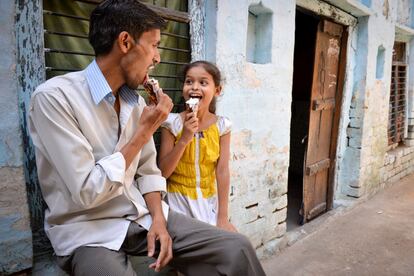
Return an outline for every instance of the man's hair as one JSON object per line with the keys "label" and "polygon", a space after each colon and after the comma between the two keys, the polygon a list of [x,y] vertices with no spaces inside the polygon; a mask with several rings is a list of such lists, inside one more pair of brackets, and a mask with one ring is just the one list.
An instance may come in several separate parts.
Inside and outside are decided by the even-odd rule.
{"label": "man's hair", "polygon": [[166,21],[156,13],[137,0],[105,0],[92,11],[90,18],[89,35],[89,41],[94,49],[96,56],[106,55],[111,51],[114,42],[122,31],[128,32],[136,41],[145,32],[154,29],[163,29],[166,25]]}

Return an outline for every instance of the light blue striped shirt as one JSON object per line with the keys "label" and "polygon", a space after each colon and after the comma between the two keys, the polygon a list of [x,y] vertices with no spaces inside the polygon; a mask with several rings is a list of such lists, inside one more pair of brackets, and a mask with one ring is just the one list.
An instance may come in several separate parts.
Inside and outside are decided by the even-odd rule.
{"label": "light blue striped shirt", "polygon": [[[88,83],[90,90],[91,95],[96,105],[98,105],[104,98],[113,105],[115,101],[115,98],[109,85],[98,65],[94,59],[88,66],[85,70],[86,79]],[[132,89],[125,85],[120,88],[120,95],[124,101],[131,105],[138,104],[139,102],[139,96],[136,90]]]}

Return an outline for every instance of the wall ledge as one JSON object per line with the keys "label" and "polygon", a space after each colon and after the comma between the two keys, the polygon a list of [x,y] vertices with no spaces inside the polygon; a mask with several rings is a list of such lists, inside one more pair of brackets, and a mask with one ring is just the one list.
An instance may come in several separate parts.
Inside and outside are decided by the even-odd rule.
{"label": "wall ledge", "polygon": [[360,17],[373,15],[374,11],[370,8],[360,2],[356,0],[324,0],[327,2],[350,14],[356,17]]}
{"label": "wall ledge", "polygon": [[408,42],[413,38],[414,34],[414,28],[409,27],[405,25],[400,24],[396,23],[398,24],[395,24],[395,40],[397,41],[404,42]]}

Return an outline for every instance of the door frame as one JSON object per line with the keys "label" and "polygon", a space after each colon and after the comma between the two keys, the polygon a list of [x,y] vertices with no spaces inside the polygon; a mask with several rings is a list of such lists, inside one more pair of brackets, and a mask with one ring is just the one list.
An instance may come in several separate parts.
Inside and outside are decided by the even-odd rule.
{"label": "door frame", "polygon": [[343,26],[344,28],[341,40],[341,50],[339,59],[338,78],[337,85],[337,89],[335,97],[335,101],[337,104],[335,108],[332,131],[331,140],[330,155],[330,159],[332,162],[329,170],[328,177],[327,206],[327,210],[331,210],[333,207],[333,202],[335,191],[335,179],[337,163],[337,148],[339,136],[339,128],[342,110],[343,98],[345,82],[346,70],[347,55],[348,37],[348,26]]}
{"label": "door frame", "polygon": [[[328,176],[327,207],[327,211],[332,210],[334,203],[334,198],[337,191],[338,180],[337,172],[338,162],[337,157],[337,153],[340,149],[341,145],[338,140],[342,140],[343,136],[346,135],[346,130],[343,125],[341,114],[348,97],[347,92],[352,85],[352,75],[350,81],[347,76],[347,70],[351,70],[347,57],[353,55],[352,49],[348,49],[349,45],[353,39],[351,34],[354,32],[355,28],[358,24],[358,16],[372,15],[368,9],[362,9],[359,7],[353,6],[354,9],[358,10],[359,15],[356,15],[346,8],[341,9],[327,2],[323,2],[319,0],[296,0],[296,8],[302,12],[311,14],[320,19],[328,19],[344,26],[341,43],[341,51],[339,59],[339,67],[337,85],[337,92],[335,98],[336,106],[334,115],[331,139],[330,158],[332,163],[329,169]],[[303,213],[301,213],[303,223],[306,221]],[[306,159],[304,155],[304,164]]]}
{"label": "door frame", "polygon": [[[347,65],[347,51],[349,31],[349,27],[345,25],[341,24],[343,29],[340,41],[340,51],[338,61],[338,69],[337,86],[335,94],[335,103],[336,103],[333,116],[329,149],[329,156],[330,164],[327,177],[326,207],[325,211],[320,213],[321,214],[330,210],[333,208],[334,199],[336,183],[337,154],[339,134],[340,129],[339,129],[341,118],[343,99],[345,84],[345,80]],[[302,222],[305,223],[320,215],[319,214],[308,220],[304,207],[306,194],[304,191],[303,195],[301,211],[302,217]],[[308,149],[307,146],[304,154],[303,181],[303,189],[304,189],[306,173],[307,153]],[[322,16],[315,14],[311,11],[305,10],[305,12],[314,14],[321,22],[327,19]],[[312,109],[312,104],[310,104],[310,109]],[[315,70],[311,73],[315,74]],[[308,130],[308,138],[309,136],[309,128]],[[299,10],[303,10],[300,7]],[[312,54],[316,55],[316,52]]]}

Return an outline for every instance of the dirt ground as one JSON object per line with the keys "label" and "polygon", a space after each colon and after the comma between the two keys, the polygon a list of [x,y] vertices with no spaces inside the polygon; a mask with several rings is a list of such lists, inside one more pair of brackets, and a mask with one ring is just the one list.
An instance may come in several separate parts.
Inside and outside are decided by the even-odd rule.
{"label": "dirt ground", "polygon": [[[331,219],[320,218],[321,222],[315,231],[305,236],[273,257],[262,262],[267,275],[394,275],[414,275],[414,173],[380,192],[373,197],[345,210],[338,215],[324,214]],[[305,228],[298,230],[304,232]]]}

